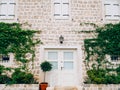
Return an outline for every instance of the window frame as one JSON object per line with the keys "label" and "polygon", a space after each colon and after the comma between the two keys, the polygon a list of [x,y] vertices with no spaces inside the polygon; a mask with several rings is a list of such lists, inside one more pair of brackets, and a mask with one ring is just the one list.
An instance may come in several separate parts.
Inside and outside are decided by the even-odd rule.
{"label": "window frame", "polygon": [[[9,1],[9,5],[10,4],[14,4],[14,11],[13,10],[14,14],[13,18],[11,17],[7,17],[7,16],[4,18],[0,18],[0,21],[3,22],[17,22],[17,6],[18,0],[14,0],[13,1],[10,3]],[[3,2],[2,1],[2,0],[1,0],[0,4]],[[7,7],[7,8],[11,6],[10,5],[8,6]],[[0,5],[0,9],[1,9],[1,5]],[[12,0],[8,0],[10,1],[11,1]],[[12,2],[14,1],[14,3]],[[0,11],[1,14],[1,10]],[[3,1],[4,1],[5,0],[3,0]],[[10,13],[10,12],[9,11],[9,13]]]}
{"label": "window frame", "polygon": [[[120,20],[120,2],[119,0],[104,0],[103,3],[104,11],[104,15],[103,15],[105,20]],[[119,7],[119,12],[118,13],[119,15],[114,15],[113,13],[109,15],[106,15],[106,5],[110,5],[110,3],[113,5],[119,5],[118,9]],[[117,2],[117,4],[113,4],[116,2]],[[105,17],[107,16],[112,16],[110,17]],[[114,17],[117,16],[119,17]],[[115,7],[114,6],[114,8],[115,8]]]}
{"label": "window frame", "polygon": [[[120,63],[120,55],[108,55],[109,54],[105,55],[106,59],[110,62],[112,63],[116,63],[117,62],[117,63]],[[116,60],[113,60],[113,58],[116,58]],[[118,56],[118,57],[117,57]],[[118,58],[118,59],[117,59]]]}
{"label": "window frame", "polygon": [[[53,0],[53,7],[52,5],[53,9],[52,12],[53,10],[53,15],[55,20],[69,20],[70,16],[70,0],[68,0],[68,3],[64,3],[63,1],[65,0],[59,0],[59,3],[55,2],[57,0]],[[60,12],[60,15],[56,14],[55,16],[55,3],[58,4],[60,4],[60,10],[61,8]],[[66,4],[64,5],[68,4],[68,14],[63,14],[63,10],[62,12],[63,8],[63,4]],[[66,10],[67,10],[67,9],[66,8]]]}
{"label": "window frame", "polygon": [[120,55],[110,55],[110,58],[111,62],[120,62]]}
{"label": "window frame", "polygon": [[0,54],[0,62],[4,62],[3,63],[5,62],[9,62],[10,60],[10,55],[8,55]]}
{"label": "window frame", "polygon": [[[3,57],[1,57],[1,60],[0,60],[0,65],[8,66],[9,67],[9,66],[12,66],[13,63],[13,60],[14,60],[14,54],[13,53],[9,53],[7,56],[9,56],[9,60],[6,60],[4,61],[4,60],[2,60],[3,59]],[[0,54],[1,56],[3,56],[4,54]],[[6,55],[5,56],[6,56]]]}

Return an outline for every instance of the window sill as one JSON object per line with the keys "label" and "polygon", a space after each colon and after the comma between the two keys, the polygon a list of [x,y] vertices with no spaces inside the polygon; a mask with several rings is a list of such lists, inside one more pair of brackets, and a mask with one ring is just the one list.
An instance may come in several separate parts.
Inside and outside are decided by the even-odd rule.
{"label": "window sill", "polygon": [[0,62],[0,66],[1,65],[8,67],[12,66],[12,62],[8,61],[9,62]]}
{"label": "window sill", "polygon": [[18,22],[17,19],[0,19],[0,22],[11,23]]}
{"label": "window sill", "polygon": [[120,21],[120,19],[104,19],[107,21]]}

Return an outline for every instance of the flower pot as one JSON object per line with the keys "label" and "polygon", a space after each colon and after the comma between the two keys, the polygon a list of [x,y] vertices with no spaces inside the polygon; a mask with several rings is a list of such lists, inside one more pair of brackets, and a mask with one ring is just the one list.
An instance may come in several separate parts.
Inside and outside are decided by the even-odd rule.
{"label": "flower pot", "polygon": [[48,83],[46,82],[42,82],[44,83],[40,83],[39,88],[39,90],[46,90],[47,86],[48,88]]}

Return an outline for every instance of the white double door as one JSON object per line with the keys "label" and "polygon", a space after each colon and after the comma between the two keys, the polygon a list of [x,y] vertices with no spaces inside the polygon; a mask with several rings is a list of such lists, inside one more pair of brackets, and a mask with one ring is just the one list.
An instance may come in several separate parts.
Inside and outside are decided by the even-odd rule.
{"label": "white double door", "polygon": [[46,78],[48,79],[45,81],[49,82],[50,86],[72,86],[77,84],[77,67],[76,54],[76,50],[46,50],[45,53],[45,60],[49,61],[52,65],[53,69],[52,67],[52,71],[48,72]]}

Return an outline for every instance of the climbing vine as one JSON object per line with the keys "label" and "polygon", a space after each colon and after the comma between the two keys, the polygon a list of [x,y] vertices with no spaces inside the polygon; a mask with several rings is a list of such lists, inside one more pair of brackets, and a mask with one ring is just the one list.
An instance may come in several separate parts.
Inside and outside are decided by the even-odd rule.
{"label": "climbing vine", "polygon": [[[22,24],[16,23],[6,23],[0,22],[0,54],[8,55],[9,53],[13,53],[15,58],[15,60],[19,67],[18,68],[18,69],[22,69],[27,72],[28,72],[28,67],[26,66],[30,63],[29,62],[34,60],[35,54],[35,45],[37,44],[41,44],[41,40],[35,39],[34,36],[36,33],[39,33],[39,31],[31,30],[26,30],[22,29]],[[22,70],[16,70],[20,72]]]}
{"label": "climbing vine", "polygon": [[[88,77],[85,81],[87,83],[91,83],[104,84],[102,83],[106,84],[110,84],[115,83],[113,84],[120,83],[120,76],[119,74],[120,72],[118,71],[120,67],[118,66],[120,65],[116,66],[108,59],[107,60],[107,56],[116,55],[120,55],[120,23],[116,23],[118,24],[107,24],[101,27],[96,27],[95,33],[97,33],[97,37],[96,38],[88,39],[85,40],[84,43],[86,55],[85,63],[87,71]],[[117,64],[119,64],[118,62]]]}

